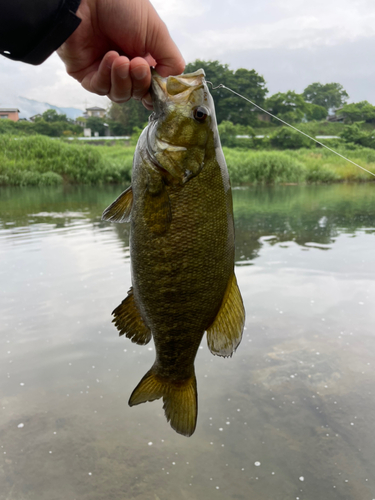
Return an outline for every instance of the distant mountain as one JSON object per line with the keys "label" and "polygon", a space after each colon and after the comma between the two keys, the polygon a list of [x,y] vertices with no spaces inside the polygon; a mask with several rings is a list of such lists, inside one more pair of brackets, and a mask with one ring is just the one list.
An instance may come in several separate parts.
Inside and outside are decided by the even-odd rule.
{"label": "distant mountain", "polygon": [[18,108],[20,111],[20,118],[29,118],[34,115],[41,114],[45,111],[49,109],[54,109],[60,114],[66,114],[68,118],[75,119],[80,116],[85,112],[77,108],[69,107],[60,107],[47,103],[29,99],[24,97],[17,97],[9,103],[2,102],[1,106],[9,106]]}

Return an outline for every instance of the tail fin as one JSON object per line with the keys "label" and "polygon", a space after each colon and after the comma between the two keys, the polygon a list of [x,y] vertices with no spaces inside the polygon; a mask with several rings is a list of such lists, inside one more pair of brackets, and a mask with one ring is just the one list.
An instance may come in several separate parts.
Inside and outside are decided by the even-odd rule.
{"label": "tail fin", "polygon": [[163,407],[167,419],[174,430],[180,434],[187,436],[191,436],[195,431],[197,416],[197,391],[195,374],[185,381],[177,382],[173,382],[169,380],[163,379],[156,375],[152,367],[142,379],[138,385],[134,390],[129,400],[129,405],[132,406],[149,401],[153,401],[163,397]]}

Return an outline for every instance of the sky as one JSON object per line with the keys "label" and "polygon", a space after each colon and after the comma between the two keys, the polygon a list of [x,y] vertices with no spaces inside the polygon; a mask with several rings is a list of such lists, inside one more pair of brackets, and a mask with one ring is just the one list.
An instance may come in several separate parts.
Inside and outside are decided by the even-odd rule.
{"label": "sky", "polygon": [[[264,77],[269,94],[291,90],[301,93],[308,84],[315,82],[327,83],[336,82],[341,83],[350,96],[349,102],[367,100],[375,105],[375,0],[261,0],[152,0],[153,4],[164,21],[187,62],[191,62],[196,59],[215,60],[228,64],[231,69],[242,67],[255,70]],[[93,105],[108,107],[110,101],[105,97],[99,97],[82,89],[80,84],[66,74],[64,65],[55,53],[44,64],[36,67],[8,60],[0,55],[0,107],[10,106],[20,96],[64,107],[76,107],[82,109]]]}

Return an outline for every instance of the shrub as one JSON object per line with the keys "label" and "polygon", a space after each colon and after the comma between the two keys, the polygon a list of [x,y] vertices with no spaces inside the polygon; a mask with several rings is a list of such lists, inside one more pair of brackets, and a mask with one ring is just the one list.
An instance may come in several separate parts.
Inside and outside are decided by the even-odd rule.
{"label": "shrub", "polygon": [[251,153],[243,151],[225,149],[225,153],[232,182],[237,183],[268,184],[304,182],[305,176],[305,169],[303,164],[284,153],[276,152],[257,152]]}
{"label": "shrub", "polygon": [[375,142],[374,131],[367,132],[361,129],[359,122],[354,124],[345,126],[343,131],[340,135],[342,139],[347,143],[350,143],[370,148],[375,149]]}
{"label": "shrub", "polygon": [[128,155],[125,161],[106,160],[104,156],[98,149],[91,146],[75,143],[66,143],[61,140],[48,138],[43,136],[15,137],[3,134],[0,138],[0,184],[21,185],[37,185],[41,184],[48,185],[57,184],[63,181],[68,183],[95,184],[114,182],[129,181],[132,162]]}
{"label": "shrub", "polygon": [[[232,147],[242,147],[246,148],[253,147],[253,140],[255,133],[252,127],[236,124],[235,126],[231,121],[223,120],[218,127],[221,143],[223,146]],[[244,136],[239,138],[236,136]]]}
{"label": "shrub", "polygon": [[274,132],[269,139],[271,145],[277,148],[282,149],[288,149],[309,148],[314,147],[315,143],[305,136],[289,127],[282,127]]}

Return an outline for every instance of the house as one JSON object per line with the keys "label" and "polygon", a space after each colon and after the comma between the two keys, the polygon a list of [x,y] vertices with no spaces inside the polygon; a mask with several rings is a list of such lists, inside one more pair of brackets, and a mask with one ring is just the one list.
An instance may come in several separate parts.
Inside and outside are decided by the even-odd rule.
{"label": "house", "polygon": [[257,113],[257,119],[260,121],[270,123],[271,121],[271,116],[265,113]]}
{"label": "house", "polygon": [[76,117],[75,123],[80,126],[84,128],[86,127],[86,123],[87,117],[88,119],[87,113],[84,113],[85,116],[81,116],[77,118]]}
{"label": "house", "polygon": [[9,119],[15,122],[17,122],[19,119],[19,113],[20,111],[16,108],[0,108],[0,119]]}
{"label": "house", "polygon": [[339,114],[341,113],[339,112],[343,109],[342,105],[340,108],[334,109],[330,109],[331,113],[333,110],[333,114],[329,114],[327,118],[327,121],[332,122],[337,122],[344,123],[344,116]]}
{"label": "house", "polygon": [[94,106],[95,107],[86,108],[86,112],[84,115],[84,117],[91,117],[89,116],[104,118],[106,114],[106,109],[100,107]]}
{"label": "house", "polygon": [[35,122],[36,120],[40,118],[40,119],[42,118],[42,114],[39,113],[39,114],[34,115],[29,118],[29,119],[31,122]]}
{"label": "house", "polygon": [[342,116],[333,115],[329,115],[327,118],[327,121],[330,122],[337,122],[344,123],[344,117]]}

